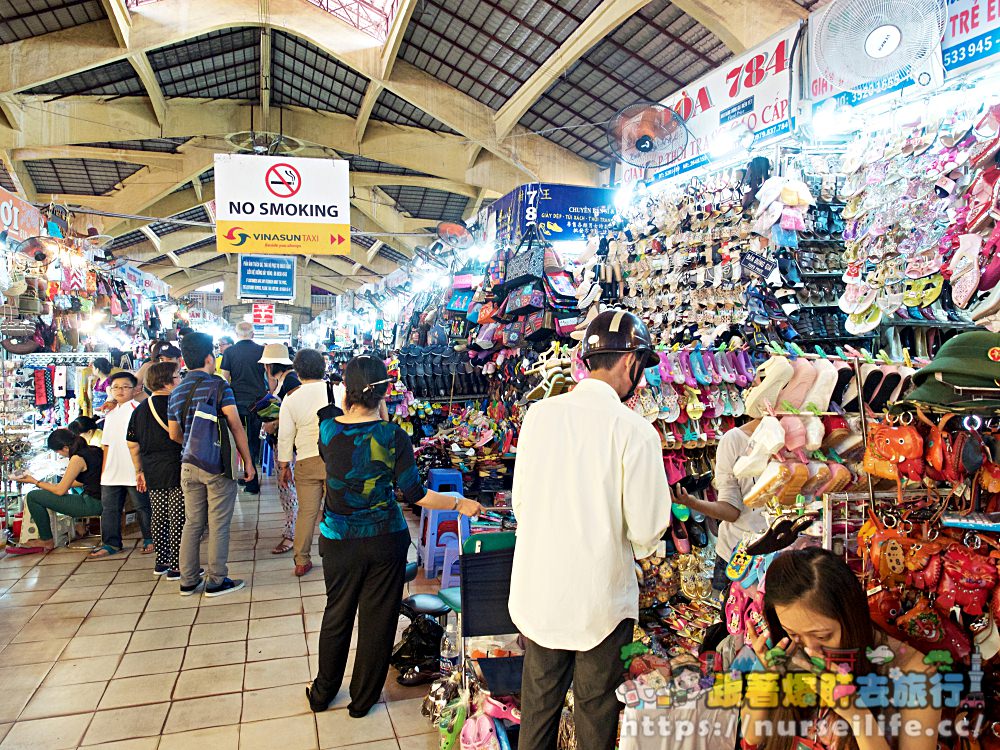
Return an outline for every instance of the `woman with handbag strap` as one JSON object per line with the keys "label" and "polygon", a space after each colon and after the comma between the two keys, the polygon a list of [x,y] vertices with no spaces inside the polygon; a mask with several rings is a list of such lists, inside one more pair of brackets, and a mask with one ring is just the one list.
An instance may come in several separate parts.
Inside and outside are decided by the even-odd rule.
{"label": "woman with handbag strap", "polygon": [[154,363],[148,368],[144,385],[151,395],[136,408],[130,418],[126,437],[136,475],[138,492],[148,492],[151,508],[151,532],[156,551],[155,575],[165,575],[168,580],[180,580],[179,557],[181,536],[185,520],[184,498],[181,486],[181,446],[170,438],[167,411],[169,396],[181,379],[179,363],[170,361]]}

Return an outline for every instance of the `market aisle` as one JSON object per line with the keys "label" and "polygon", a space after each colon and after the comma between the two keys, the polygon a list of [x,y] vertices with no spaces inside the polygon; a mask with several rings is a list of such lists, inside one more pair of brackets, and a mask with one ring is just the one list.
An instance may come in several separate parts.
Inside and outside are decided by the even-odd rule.
{"label": "market aisle", "polygon": [[[85,746],[122,750],[179,750],[184,748],[305,750],[351,746],[357,750],[434,750],[438,743],[419,707],[427,686],[406,689],[397,685],[391,670],[381,703],[361,721],[347,717],[345,689],[329,712],[313,715],[303,690],[316,669],[318,634],[325,600],[323,577],[318,566],[300,580],[293,577],[291,555],[271,555],[282,525],[276,487],[269,479],[259,500],[241,493],[232,530],[230,576],[247,580],[246,590],[214,599],[178,596],[177,583],[152,578],[153,559],[136,551],[105,561],[86,561],[84,552],[63,549],[44,556],[4,557],[0,567],[0,750],[60,750]],[[410,591],[435,590],[437,582],[425,583],[421,575]]]}

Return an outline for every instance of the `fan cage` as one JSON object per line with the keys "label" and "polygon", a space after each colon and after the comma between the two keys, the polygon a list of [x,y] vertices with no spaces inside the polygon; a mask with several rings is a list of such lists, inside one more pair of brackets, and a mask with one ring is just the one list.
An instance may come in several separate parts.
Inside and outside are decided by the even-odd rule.
{"label": "fan cage", "polygon": [[[630,165],[645,168],[655,168],[667,166],[681,157],[687,147],[690,136],[684,119],[673,109],[657,103],[644,102],[631,105],[621,110],[613,119],[608,128],[608,139],[611,149],[620,160]],[[648,149],[640,151],[640,145]]]}
{"label": "fan cage", "polygon": [[[944,0],[835,0],[821,16],[812,46],[818,70],[829,83],[840,90],[853,91],[861,89],[878,91],[892,89],[911,76],[927,62],[932,54],[940,54],[940,44],[947,21],[947,11]],[[872,56],[867,47],[896,34],[892,29],[899,31],[899,42],[894,51],[882,58]]]}

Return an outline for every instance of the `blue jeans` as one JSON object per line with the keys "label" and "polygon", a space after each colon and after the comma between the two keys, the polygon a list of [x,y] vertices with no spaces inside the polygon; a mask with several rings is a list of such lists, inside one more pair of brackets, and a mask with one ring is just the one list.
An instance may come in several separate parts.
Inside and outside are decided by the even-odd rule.
{"label": "blue jeans", "polygon": [[102,508],[101,521],[102,543],[119,550],[123,547],[121,525],[126,496],[130,498],[137,513],[143,539],[151,539],[151,511],[148,494],[138,492],[135,486],[102,486],[101,498]]}
{"label": "blue jeans", "polygon": [[717,555],[715,566],[713,573],[712,586],[713,590],[726,593],[732,583],[725,572],[730,562]]}

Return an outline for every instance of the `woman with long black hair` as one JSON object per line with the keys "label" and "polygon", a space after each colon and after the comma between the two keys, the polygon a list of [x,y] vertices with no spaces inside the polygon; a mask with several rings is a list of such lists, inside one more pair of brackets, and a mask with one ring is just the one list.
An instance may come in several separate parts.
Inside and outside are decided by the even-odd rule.
{"label": "woman with long black hair", "polygon": [[[48,551],[55,546],[48,511],[49,509],[75,518],[102,515],[101,492],[101,477],[103,453],[101,448],[88,445],[85,439],[62,427],[52,432],[47,439],[48,447],[62,457],[69,458],[69,463],[61,480],[57,483],[40,481],[28,474],[13,477],[17,482],[34,485],[38,488],[27,493],[26,503],[38,532],[38,538],[16,548],[8,547],[7,553],[29,554]],[[73,488],[81,488],[78,493]]]}
{"label": "woman with long black hair", "polygon": [[[814,658],[831,665],[850,658],[851,675],[855,678],[877,672],[887,675],[890,668],[907,673],[932,673],[921,653],[881,632],[872,621],[865,591],[849,566],[832,552],[817,547],[780,553],[766,570],[764,605],[766,624],[762,631],[748,623],[753,649],[767,671],[815,672]],[[886,718],[887,709],[880,712],[863,705],[850,695],[833,706],[761,708],[750,705],[744,709],[743,750],[793,750],[800,747],[821,750],[936,750],[941,708],[930,705],[924,708],[900,707],[898,724]],[[869,659],[873,649],[885,646],[894,656],[889,664],[876,664]],[[920,726],[919,735],[903,732],[893,737],[891,727]],[[793,726],[813,728],[803,736],[776,730]]]}
{"label": "woman with long black hair", "polygon": [[401,490],[405,502],[432,509],[455,510],[470,517],[482,511],[479,502],[426,490],[418,474],[411,441],[403,429],[379,416],[391,381],[384,362],[370,355],[353,358],[344,371],[346,413],[334,418],[332,406],[320,411],[319,451],[326,464],[327,482],[320,545],[328,597],[319,642],[319,673],[306,693],[313,711],[325,711],[340,689],[346,668],[355,616],[359,617],[357,651],[350,688],[349,716],[363,718],[379,699],[387,675],[402,594],[410,536],[395,490]]}

